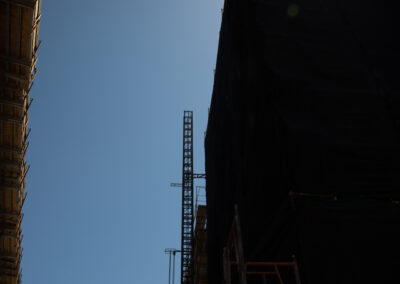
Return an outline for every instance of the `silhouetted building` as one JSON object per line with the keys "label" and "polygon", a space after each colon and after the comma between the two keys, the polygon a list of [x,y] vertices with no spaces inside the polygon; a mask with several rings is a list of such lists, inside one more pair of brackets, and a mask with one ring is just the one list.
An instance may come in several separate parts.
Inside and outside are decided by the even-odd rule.
{"label": "silhouetted building", "polygon": [[[223,13],[214,86],[205,144],[207,184],[207,239],[209,284],[222,283],[224,276],[223,255],[232,226],[235,203],[238,209],[245,262],[289,262],[296,256],[302,284],[398,283],[400,223],[399,207],[400,177],[400,142],[399,131],[400,119],[398,73],[400,47],[397,40],[397,9],[383,2],[347,1],[330,1],[226,0]],[[255,275],[248,275],[247,282],[278,281]],[[289,272],[282,272],[283,283],[295,283]]]}

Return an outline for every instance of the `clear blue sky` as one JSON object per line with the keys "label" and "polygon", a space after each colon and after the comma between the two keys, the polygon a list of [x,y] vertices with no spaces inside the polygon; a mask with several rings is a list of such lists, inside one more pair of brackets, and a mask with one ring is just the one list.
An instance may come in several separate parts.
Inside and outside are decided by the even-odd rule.
{"label": "clear blue sky", "polygon": [[[180,247],[180,220],[181,198],[180,191],[169,187],[169,182],[181,182],[182,115],[184,110],[194,110],[195,160],[195,172],[204,172],[204,157],[203,140],[211,96],[223,0],[117,0],[113,1],[95,0],[81,0],[61,1],[43,0],[40,35],[42,42],[39,54],[38,73],[31,94],[34,99],[30,112],[30,126],[32,130],[27,158],[31,166],[27,182],[28,197],[24,207],[23,235],[23,281],[30,284],[97,283],[138,283],[145,284],[168,283],[168,258],[163,252],[166,247]],[[179,281],[179,269],[176,275]]]}

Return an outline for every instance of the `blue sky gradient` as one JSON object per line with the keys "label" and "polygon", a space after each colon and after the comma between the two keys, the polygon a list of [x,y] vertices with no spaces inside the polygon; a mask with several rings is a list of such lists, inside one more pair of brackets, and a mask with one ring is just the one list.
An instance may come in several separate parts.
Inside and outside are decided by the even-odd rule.
{"label": "blue sky gradient", "polygon": [[[203,141],[212,89],[223,0],[118,0],[114,1],[92,0],[51,1],[43,0],[40,34],[42,44],[39,52],[38,73],[30,95],[35,99],[29,113],[32,130],[27,158],[31,166],[27,181],[28,196],[24,208],[23,235],[23,282],[32,284],[97,283],[139,283],[143,284],[168,283],[168,256],[164,254],[164,248],[171,247],[180,248],[181,190],[169,187],[169,182],[181,182],[182,142],[182,118],[184,110],[194,110],[195,172],[204,172],[204,156]],[[175,278],[179,283],[179,268]]]}

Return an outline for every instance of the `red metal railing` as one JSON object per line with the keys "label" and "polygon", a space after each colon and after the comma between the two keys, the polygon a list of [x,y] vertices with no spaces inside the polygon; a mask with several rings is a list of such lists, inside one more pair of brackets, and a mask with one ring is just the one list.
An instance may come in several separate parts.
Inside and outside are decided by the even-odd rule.
{"label": "red metal railing", "polygon": [[[293,262],[245,262],[244,264],[245,274],[248,275],[275,275],[278,279],[280,284],[284,284],[282,277],[279,270],[280,267],[292,267],[297,281],[298,279],[298,275],[297,264],[294,260]],[[261,271],[253,270],[249,271],[248,268],[254,267],[273,268],[273,271]],[[231,265],[233,265],[237,266],[239,264],[236,262],[231,262]]]}

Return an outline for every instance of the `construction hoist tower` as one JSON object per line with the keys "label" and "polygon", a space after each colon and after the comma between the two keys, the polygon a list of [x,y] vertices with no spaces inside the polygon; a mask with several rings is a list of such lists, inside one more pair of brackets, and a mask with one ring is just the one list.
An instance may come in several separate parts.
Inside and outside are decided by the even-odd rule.
{"label": "construction hoist tower", "polygon": [[193,250],[192,246],[194,217],[193,210],[193,111],[184,111],[183,130],[183,161],[182,184],[182,220],[181,243],[181,284],[189,284],[193,283],[193,268],[192,256]]}

